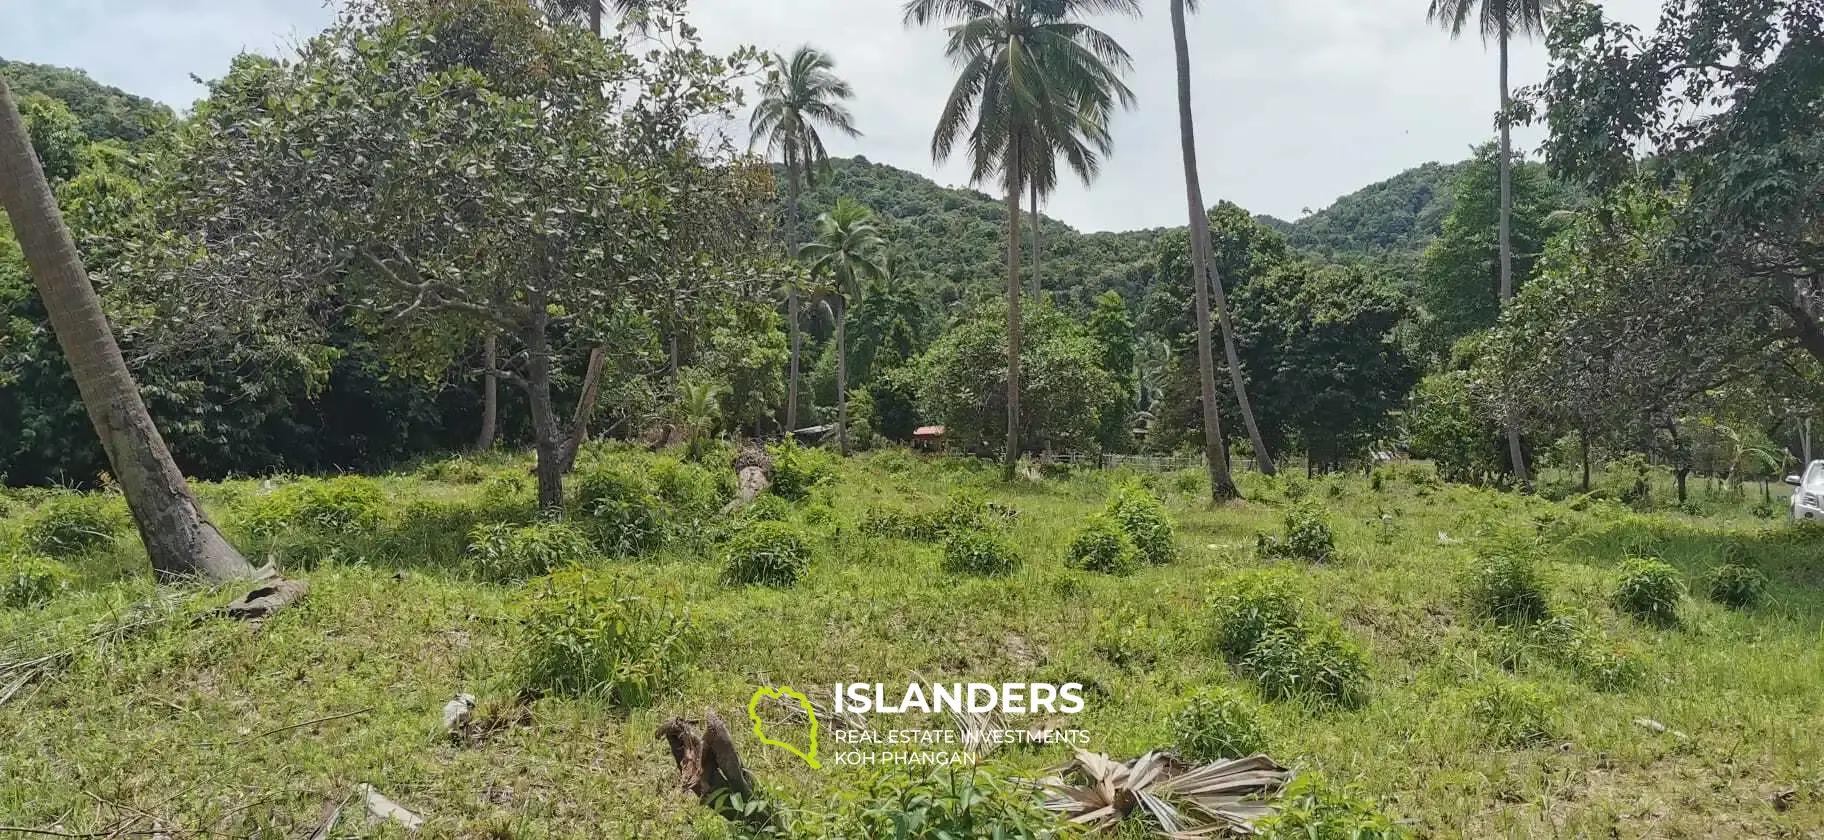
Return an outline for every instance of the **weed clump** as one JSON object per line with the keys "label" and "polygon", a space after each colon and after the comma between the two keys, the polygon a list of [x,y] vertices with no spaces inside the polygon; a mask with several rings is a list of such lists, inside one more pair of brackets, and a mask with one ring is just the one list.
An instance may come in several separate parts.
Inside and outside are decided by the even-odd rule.
{"label": "weed clump", "polygon": [[1192,761],[1205,762],[1246,757],[1265,751],[1266,739],[1253,705],[1234,693],[1223,689],[1214,689],[1197,695],[1171,717],[1175,749],[1179,756]]}
{"label": "weed clump", "polygon": [[508,523],[477,524],[470,532],[465,564],[475,577],[494,582],[511,582],[540,576],[567,566],[584,562],[592,556],[593,549],[587,537],[573,526],[558,521],[520,526]]}
{"label": "weed clump", "polygon": [[1679,624],[1678,606],[1685,591],[1685,586],[1677,569],[1661,561],[1636,557],[1624,561],[1621,575],[1611,600],[1618,609],[1641,621],[1660,627],[1673,627]]}
{"label": "weed clump", "polygon": [[1323,508],[1312,501],[1301,501],[1287,509],[1283,522],[1284,535],[1277,536],[1263,533],[1257,536],[1257,545],[1260,555],[1268,557],[1281,557],[1320,563],[1329,561],[1335,555],[1335,542],[1334,535]]}
{"label": "weed clump", "polygon": [[570,501],[573,517],[586,530],[602,553],[611,556],[639,556],[655,550],[663,544],[665,533],[661,510],[662,503],[646,473],[632,468],[614,464],[604,464],[582,472],[575,480]]}
{"label": "weed clump", "polygon": [[1128,575],[1137,570],[1143,561],[1139,551],[1131,538],[1119,523],[1106,515],[1093,515],[1084,522],[1071,541],[1067,556],[1067,567],[1112,575]]}
{"label": "weed clump", "polygon": [[1480,555],[1473,560],[1465,576],[1463,587],[1470,607],[1477,616],[1507,626],[1523,626],[1549,617],[1550,610],[1547,598],[1547,585],[1533,552],[1509,547]]}
{"label": "weed clump", "polygon": [[998,840],[1038,840],[1057,836],[1057,818],[1041,807],[1039,793],[1033,787],[1002,778],[982,768],[946,768],[924,771],[886,771],[870,780],[855,808],[835,816],[844,826],[800,826],[811,831],[806,836],[841,836],[915,838],[994,838]]}
{"label": "weed clump", "polygon": [[836,476],[836,463],[834,457],[822,449],[801,446],[789,436],[784,442],[768,447],[773,467],[770,492],[791,501],[800,501],[811,495],[815,488],[834,483]]}
{"label": "weed clump", "polygon": [[1294,582],[1284,575],[1262,572],[1251,572],[1237,577],[1229,588],[1213,600],[1211,607],[1214,626],[1214,646],[1219,652],[1232,659],[1238,659],[1246,655],[1270,633],[1297,627],[1303,620],[1302,600]]}
{"label": "weed clump", "polygon": [[656,496],[665,503],[676,531],[691,530],[715,517],[728,498],[716,474],[698,464],[666,459],[653,464],[649,472]]}
{"label": "weed clump", "polygon": [[1004,576],[1016,571],[1020,564],[1019,556],[1010,543],[998,529],[954,531],[945,539],[943,569],[951,574],[967,574],[988,577]]}
{"label": "weed clump", "polygon": [[329,560],[355,556],[376,537],[386,521],[386,494],[372,480],[354,476],[342,476],[329,479],[301,479],[281,486],[267,494],[251,496],[240,503],[238,522],[252,539],[254,550],[308,567]]}
{"label": "weed clump", "polygon": [[52,600],[71,587],[74,576],[66,566],[48,558],[31,555],[14,555],[0,560],[0,608],[19,609],[38,607]]}
{"label": "weed clump", "polygon": [[480,465],[461,456],[457,456],[425,464],[416,471],[416,476],[427,481],[460,484],[480,484],[488,478],[488,471]]}
{"label": "weed clump", "polygon": [[1332,784],[1313,771],[1300,774],[1282,793],[1278,812],[1257,822],[1255,836],[1261,840],[1403,840],[1412,836],[1401,824],[1379,810],[1376,805],[1353,791]]}
{"label": "weed clump", "polygon": [[1164,565],[1173,562],[1177,555],[1174,526],[1162,502],[1153,492],[1138,485],[1128,484],[1117,489],[1109,502],[1106,512],[1130,538],[1144,560],[1149,564]]}
{"label": "weed clump", "polygon": [[1737,563],[1727,563],[1714,569],[1709,575],[1707,593],[1712,601],[1734,609],[1750,609],[1760,605],[1767,599],[1768,577],[1758,569]]}
{"label": "weed clump", "polygon": [[572,697],[598,697],[624,708],[648,707],[659,693],[677,684],[693,663],[697,648],[696,634],[687,616],[666,602],[634,594],[592,571],[575,570],[560,572],[531,585],[519,611],[523,640],[520,665],[522,685],[531,692]]}
{"label": "weed clump", "polygon": [[795,584],[810,566],[812,553],[810,543],[801,528],[787,521],[758,520],[746,525],[736,532],[725,547],[723,580],[730,585],[762,585],[776,587],[789,587]]}
{"label": "weed clump", "polygon": [[128,518],[112,496],[101,494],[59,493],[49,498],[27,517],[23,530],[24,544],[33,553],[54,557],[79,555],[111,543],[128,526]]}
{"label": "weed clump", "polygon": [[1505,629],[1499,637],[1499,659],[1503,667],[1511,671],[1518,670],[1534,659],[1550,662],[1568,671],[1587,685],[1599,691],[1623,691],[1638,685],[1647,675],[1646,665],[1640,654],[1628,644],[1610,638],[1588,620],[1574,616],[1557,616],[1527,627]]}
{"label": "weed clump", "polygon": [[1551,703],[1543,694],[1529,684],[1508,678],[1492,678],[1470,689],[1463,698],[1466,716],[1476,724],[1480,735],[1485,742],[1495,747],[1518,747],[1549,740],[1554,730],[1550,720]]}

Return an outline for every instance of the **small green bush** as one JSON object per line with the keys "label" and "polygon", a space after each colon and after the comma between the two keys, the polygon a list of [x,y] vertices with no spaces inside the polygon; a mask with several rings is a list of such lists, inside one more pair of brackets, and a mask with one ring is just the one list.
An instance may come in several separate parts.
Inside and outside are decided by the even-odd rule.
{"label": "small green bush", "polygon": [[1679,622],[1678,606],[1685,590],[1682,578],[1676,568],[1658,560],[1637,557],[1624,560],[1620,578],[1611,599],[1618,609],[1644,622],[1664,627],[1676,626]]}
{"label": "small green bush", "polygon": [[602,553],[608,556],[639,556],[660,548],[666,536],[662,502],[645,472],[623,465],[608,463],[590,468],[577,476],[570,494],[572,517],[591,537]]}
{"label": "small green bush", "polygon": [[1140,486],[1130,484],[1117,488],[1105,512],[1127,533],[1145,561],[1158,566],[1172,563],[1177,556],[1174,526],[1162,502],[1154,493]]}
{"label": "small green bush", "polygon": [[1281,794],[1278,812],[1261,820],[1256,826],[1256,840],[1405,840],[1413,835],[1398,822],[1380,811],[1376,805],[1351,790],[1333,785],[1315,772],[1308,771],[1298,775]]}
{"label": "small green bush", "polygon": [[329,479],[301,479],[281,486],[268,495],[249,498],[243,521],[256,536],[271,537],[288,532],[302,532],[329,535],[350,535],[370,533],[378,529],[385,519],[387,500],[379,485],[369,479],[356,476],[340,476]]}
{"label": "small green bush", "polygon": [[1727,563],[1714,569],[1709,575],[1707,593],[1709,598],[1715,602],[1734,609],[1751,609],[1763,603],[1766,599],[1769,582],[1767,576],[1758,569],[1737,563]]}
{"label": "small green bush", "polygon": [[1529,627],[1505,628],[1500,637],[1502,666],[1515,671],[1534,658],[1556,664],[1575,675],[1580,681],[1599,691],[1623,691],[1638,685],[1647,675],[1646,663],[1639,652],[1626,642],[1609,638],[1597,625],[1581,617],[1568,615],[1551,618]]}
{"label": "small green bush", "polygon": [[812,557],[810,541],[801,528],[788,522],[759,519],[740,528],[729,541],[724,552],[723,580],[732,585],[756,584],[777,587],[793,586],[809,568]]}
{"label": "small green bush", "polygon": [[120,533],[128,527],[129,520],[118,497],[99,493],[59,493],[47,499],[26,517],[23,529],[24,544],[31,552],[52,557],[65,557],[77,555],[111,544]]}
{"label": "small green bush", "polygon": [[1236,577],[1211,601],[1210,610],[1214,626],[1213,639],[1216,650],[1232,660],[1247,655],[1267,634],[1296,627],[1303,619],[1304,608],[1296,584],[1284,575],[1267,572],[1249,572]]}
{"label": "small green bush", "polygon": [[1323,507],[1309,500],[1296,503],[1286,510],[1283,522],[1283,534],[1279,536],[1261,534],[1258,538],[1258,549],[1263,556],[1288,558],[1318,563],[1330,561],[1335,552],[1334,536]]}
{"label": "small green bush", "polygon": [[1509,678],[1499,677],[1489,679],[1467,691],[1463,701],[1468,718],[1476,725],[1483,740],[1494,747],[1519,747],[1548,740],[1553,736],[1554,728],[1551,723],[1551,701],[1531,685]]}
{"label": "small green bush", "polygon": [[17,609],[37,607],[52,600],[71,587],[75,575],[65,566],[48,558],[30,555],[13,555],[0,559],[0,608]]}
{"label": "small green bush", "polygon": [[717,475],[699,464],[663,459],[653,464],[649,472],[656,495],[666,504],[675,528],[692,530],[716,516],[729,497],[725,495]]}
{"label": "small green bush", "polygon": [[805,836],[892,838],[896,840],[1046,840],[1059,836],[1057,818],[1041,807],[1039,791],[1032,786],[1005,779],[982,767],[962,768],[949,767],[922,772],[891,770],[872,778],[866,787],[851,831],[832,826],[820,830],[810,825]]}
{"label": "small green bush", "polygon": [[518,610],[522,633],[520,671],[522,686],[535,693],[575,697],[598,697],[625,708],[648,707],[659,693],[679,683],[694,662],[699,643],[689,618],[666,601],[633,594],[595,572],[571,569],[530,584]]}
{"label": "small green bush", "polygon": [[588,538],[573,526],[558,521],[523,526],[501,523],[476,525],[470,532],[466,564],[471,573],[480,579],[498,582],[518,581],[540,576],[589,559],[594,552]]}
{"label": "small green bush", "polygon": [[1550,615],[1546,582],[1533,553],[1525,550],[1496,550],[1496,553],[1480,555],[1473,560],[1465,576],[1463,585],[1466,599],[1477,616],[1503,625],[1520,626],[1544,619]]}
{"label": "small green bush", "polygon": [[1170,721],[1174,735],[1173,745],[1178,755],[1187,760],[1205,762],[1246,757],[1265,751],[1266,738],[1253,705],[1234,693],[1223,689],[1215,689],[1198,694],[1172,716]]}
{"label": "small green bush", "polygon": [[1313,627],[1301,625],[1295,628],[1275,630],[1266,634],[1240,661],[1241,669],[1255,680],[1267,698],[1273,700],[1305,699],[1350,708],[1365,702],[1368,671],[1364,656],[1357,647],[1342,637],[1341,632],[1328,626]]}
{"label": "small green bush", "polygon": [[768,447],[773,467],[770,491],[790,501],[799,501],[809,496],[817,486],[834,483],[836,475],[836,457],[823,449],[800,446],[794,439],[788,437],[784,442]]}
{"label": "small green bush", "polygon": [[991,577],[1003,576],[1014,572],[1021,565],[1018,554],[1002,534],[994,529],[952,532],[945,540],[943,569],[954,574],[968,574]]}
{"label": "small green bush", "polygon": [[793,511],[791,504],[780,497],[764,494],[757,497],[749,504],[740,510],[738,519],[749,522],[766,521],[784,522],[792,519]]}
{"label": "small green bush", "polygon": [[417,469],[416,474],[419,478],[429,481],[460,484],[480,484],[488,478],[488,470],[464,457],[458,456],[429,463]]}
{"label": "small green bush", "polygon": [[860,528],[864,534],[885,538],[922,541],[935,539],[935,518],[898,506],[876,506],[866,511]]}
{"label": "small green bush", "polygon": [[1066,565],[1072,568],[1112,575],[1128,575],[1138,570],[1142,561],[1140,553],[1129,536],[1119,523],[1106,515],[1092,515],[1083,524],[1074,536],[1069,546]]}

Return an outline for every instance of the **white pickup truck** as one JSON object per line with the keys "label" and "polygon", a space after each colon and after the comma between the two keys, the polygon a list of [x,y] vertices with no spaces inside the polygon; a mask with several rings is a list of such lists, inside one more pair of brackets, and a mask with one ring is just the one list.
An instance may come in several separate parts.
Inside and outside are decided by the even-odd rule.
{"label": "white pickup truck", "polygon": [[1786,483],[1795,487],[1791,497],[1791,515],[1794,521],[1824,519],[1824,460],[1815,460],[1809,464],[1803,475],[1790,475],[1786,477]]}

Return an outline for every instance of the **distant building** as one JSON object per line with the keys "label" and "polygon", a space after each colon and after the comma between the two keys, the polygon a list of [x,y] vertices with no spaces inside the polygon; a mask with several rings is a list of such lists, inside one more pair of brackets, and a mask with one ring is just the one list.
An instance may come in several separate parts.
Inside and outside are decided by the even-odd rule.
{"label": "distant building", "polygon": [[935,449],[940,447],[946,430],[942,425],[919,426],[913,433],[914,445],[921,449]]}

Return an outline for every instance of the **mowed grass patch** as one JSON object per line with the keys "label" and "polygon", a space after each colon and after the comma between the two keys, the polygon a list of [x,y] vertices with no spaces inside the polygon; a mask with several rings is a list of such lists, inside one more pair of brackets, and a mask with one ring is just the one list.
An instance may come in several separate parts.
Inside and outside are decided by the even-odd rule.
{"label": "mowed grass patch", "polygon": [[[1122,758],[1174,743],[1174,717],[1193,697],[1219,691],[1257,710],[1259,737],[1276,759],[1354,787],[1424,836],[1796,836],[1824,821],[1824,748],[1811,730],[1824,704],[1819,628],[1824,616],[1824,541],[1747,516],[1696,519],[1501,495],[1386,471],[1376,490],[1368,477],[1240,477],[1247,501],[1210,507],[1195,480],[1090,471],[1001,485],[995,466],[887,451],[838,463],[833,483],[777,511],[806,532],[810,561],[790,588],[726,585],[721,551],[730,530],[711,523],[638,555],[593,554],[585,565],[688,616],[702,642],[693,665],[635,709],[594,697],[517,698],[515,666],[524,647],[516,607],[528,584],[480,581],[463,564],[472,527],[519,517],[509,484],[528,464],[504,455],[372,479],[386,501],[382,519],[304,572],[313,589],[301,605],[256,627],[214,619],[164,625],[77,658],[0,709],[0,824],[106,832],[129,805],[191,832],[309,836],[329,807],[365,782],[427,818],[424,836],[724,837],[722,820],[678,790],[670,757],[652,732],[665,719],[718,709],[772,799],[810,810],[867,774],[837,765],[814,771],[790,754],[758,744],[744,723],[746,699],[761,685],[790,685],[824,701],[835,682],[1083,682],[1085,711],[1017,722],[1089,730],[1092,748]],[[1271,699],[1209,645],[1209,601],[1241,573],[1270,568],[1297,581],[1307,609],[1359,646],[1368,665],[1367,701],[1352,709]],[[1538,538],[1550,606],[1639,656],[1645,676],[1631,688],[1603,691],[1554,661],[1527,659],[1503,674],[1501,633],[1466,609],[1460,584],[1478,532],[1515,528]],[[0,610],[0,638],[16,649],[65,645],[152,592],[131,534],[68,559],[73,585],[38,608]],[[945,572],[943,543],[867,532],[869,510],[940,511],[959,489],[1017,513],[1000,526],[1023,562],[1001,578]],[[1113,577],[1070,568],[1067,554],[1077,527],[1131,481],[1157,494],[1175,525],[1176,560]],[[1647,550],[1682,573],[1693,593],[1725,559],[1768,575],[1768,600],[1747,610],[1687,596],[1675,629],[1630,620],[1611,603],[1624,559]],[[1282,530],[1287,510],[1301,501],[1324,508],[1337,552],[1326,564],[1259,556],[1254,535]],[[474,694],[491,728],[472,745],[456,745],[440,731],[441,706],[459,692]],[[251,481],[199,487],[206,506],[240,540],[234,512],[277,488]],[[999,749],[989,760],[1003,775],[1033,776],[1068,759],[1067,746]],[[1548,713],[1544,736],[1490,738],[1489,725],[1529,717],[1536,706]],[[1525,716],[1471,689],[1513,683],[1526,686]],[[36,501],[12,503],[0,535],[19,534]],[[654,468],[678,456],[614,452],[615,464]],[[351,812],[336,836],[384,834]],[[876,727],[946,726],[948,721],[875,717]],[[194,594],[197,613],[233,594]],[[433,539],[443,521],[465,525],[450,541]],[[1791,807],[1776,811],[1767,796],[1791,790]]]}

